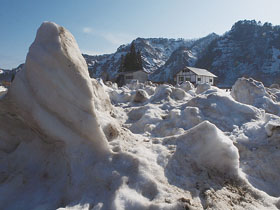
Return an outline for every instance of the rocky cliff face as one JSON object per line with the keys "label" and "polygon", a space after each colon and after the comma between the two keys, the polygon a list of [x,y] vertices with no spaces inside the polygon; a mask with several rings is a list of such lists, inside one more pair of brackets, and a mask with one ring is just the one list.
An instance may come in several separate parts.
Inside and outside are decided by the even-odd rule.
{"label": "rocky cliff face", "polygon": [[231,86],[238,78],[243,76],[252,77],[263,82],[266,85],[279,82],[280,70],[280,26],[273,26],[268,23],[262,24],[255,21],[248,21],[240,21],[234,24],[230,31],[229,31],[222,36],[212,42],[199,58],[196,64],[197,67],[201,67],[209,69],[218,76],[218,84],[222,86]]}

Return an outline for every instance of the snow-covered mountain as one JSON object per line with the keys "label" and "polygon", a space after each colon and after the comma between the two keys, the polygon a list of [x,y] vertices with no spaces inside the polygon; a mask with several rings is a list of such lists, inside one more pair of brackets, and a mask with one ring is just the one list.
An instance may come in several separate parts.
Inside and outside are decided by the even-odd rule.
{"label": "snow-covered mountain", "polygon": [[232,85],[240,77],[245,76],[252,77],[263,82],[266,85],[279,82],[280,72],[280,26],[273,26],[269,23],[261,24],[260,22],[244,20],[245,21],[239,21],[233,25],[230,31],[229,31],[222,36],[212,42],[197,61],[196,66],[209,69],[218,76],[218,84],[226,86]]}
{"label": "snow-covered mountain", "polygon": [[[167,73],[163,71],[159,71],[159,69],[166,70],[161,68],[166,64],[166,67],[177,66],[181,64],[174,63],[178,58],[175,56],[180,54],[181,51],[185,51],[184,58],[178,60],[184,61],[183,64],[187,60],[188,64],[192,65],[196,62],[197,57],[207,46],[211,41],[219,36],[213,33],[203,38],[196,40],[173,39],[161,38],[138,38],[133,41],[137,50],[140,50],[142,55],[143,63],[144,70],[149,73],[157,72],[152,78],[156,80],[168,78],[170,76],[163,76]],[[101,77],[106,80],[109,79],[115,79],[120,65],[121,56],[126,54],[130,48],[130,44],[120,46],[115,53],[96,56],[84,55],[89,67],[90,72],[92,77]]]}
{"label": "snow-covered mountain", "polygon": [[14,75],[19,71],[23,69],[23,65],[25,64],[20,64],[19,66],[15,68],[10,70],[6,69],[1,69],[0,67],[0,81],[10,81],[12,79],[13,75]]}
{"label": "snow-covered mountain", "polygon": [[[153,81],[169,82],[178,69],[185,65],[200,67],[205,68],[218,76],[217,85],[224,86],[229,86],[233,85],[237,78],[244,76],[252,77],[263,82],[266,85],[279,82],[280,74],[280,26],[273,26],[269,23],[261,24],[260,22],[246,20],[235,23],[231,29],[223,35],[219,36],[213,33],[203,38],[194,40],[155,38],[137,38],[134,42],[137,50],[141,50],[144,69],[151,74],[149,78]],[[126,54],[129,50],[131,44],[120,46],[115,53],[106,55],[94,56],[84,55],[87,61],[92,77],[101,77],[106,80],[108,79],[113,80],[116,76],[119,68],[121,56]]]}
{"label": "snow-covered mountain", "polygon": [[160,82],[171,82],[175,73],[176,73],[181,69],[186,66],[194,66],[197,60],[201,54],[208,46],[211,42],[217,38],[219,36],[213,33],[205,37],[197,40],[193,42],[190,46],[181,46],[179,47],[175,50],[173,52],[165,63],[165,64],[156,70],[150,75],[150,79],[153,81]]}

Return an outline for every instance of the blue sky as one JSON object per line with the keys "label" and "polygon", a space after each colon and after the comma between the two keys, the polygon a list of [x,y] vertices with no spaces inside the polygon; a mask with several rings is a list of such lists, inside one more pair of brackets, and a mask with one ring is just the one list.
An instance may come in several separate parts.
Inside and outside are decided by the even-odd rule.
{"label": "blue sky", "polygon": [[229,30],[234,23],[239,20],[252,19],[263,22],[269,22],[275,25],[280,25],[280,0],[236,0],[232,1],[224,0],[50,0],[46,1],[34,0],[0,0],[0,68],[12,68],[24,62],[28,49],[35,37],[37,29],[43,21],[52,21],[67,28],[75,37],[82,52],[90,54],[96,54],[111,53],[115,51],[119,45],[128,43],[138,37],[156,37],[179,38],[199,38],[213,32],[221,34]]}

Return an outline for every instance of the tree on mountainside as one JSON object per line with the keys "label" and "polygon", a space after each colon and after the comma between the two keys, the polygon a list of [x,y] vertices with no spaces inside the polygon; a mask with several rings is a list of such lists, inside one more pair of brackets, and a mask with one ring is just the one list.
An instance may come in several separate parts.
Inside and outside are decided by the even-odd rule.
{"label": "tree on mountainside", "polygon": [[123,57],[121,58],[121,62],[119,72],[135,71],[139,70],[143,68],[142,65],[142,60],[141,53],[138,49],[137,53],[136,50],[134,42],[132,42],[130,47],[130,51]]}

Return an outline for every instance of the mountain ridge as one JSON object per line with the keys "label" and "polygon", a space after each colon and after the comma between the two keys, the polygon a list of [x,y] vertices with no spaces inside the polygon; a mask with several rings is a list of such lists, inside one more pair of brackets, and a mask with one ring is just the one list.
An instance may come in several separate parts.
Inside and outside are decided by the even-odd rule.
{"label": "mountain ridge", "polygon": [[[252,20],[240,20],[233,25],[230,30],[221,35],[213,33],[198,39],[192,39],[152,38],[136,38],[133,42],[137,50],[141,51],[144,72],[145,71],[150,74],[149,79],[155,82],[171,82],[174,75],[179,69],[186,65],[206,69],[217,76],[216,85],[223,87],[227,87],[232,86],[237,79],[241,77],[250,77],[263,82],[267,87],[274,83],[280,83],[280,26],[274,26],[270,23],[263,23]],[[88,66],[90,76],[94,78],[101,78],[106,81],[110,80],[114,82],[117,78],[122,56],[126,55],[130,48],[131,43],[119,46],[115,53],[99,55],[91,55],[83,54]],[[3,79],[7,76],[2,75]]]}
{"label": "mountain ridge", "polygon": [[[231,86],[240,77],[244,76],[253,78],[262,81],[266,86],[280,82],[280,52],[280,26],[273,26],[269,23],[261,23],[254,20],[242,20],[235,23],[230,30],[219,36],[214,33],[202,38],[189,40],[181,39],[153,38],[138,38],[133,41],[135,43],[136,49],[141,51],[144,70],[150,74],[150,80],[157,82],[170,82],[178,69],[185,65],[208,69],[209,71],[218,76],[216,84],[219,86]],[[125,55],[128,51],[130,44],[119,46],[115,53],[95,56],[84,55],[88,64],[90,73],[92,77],[100,77],[104,80],[115,80],[119,68],[121,55]]]}
{"label": "mountain ridge", "polygon": [[[196,52],[199,52],[202,44],[201,40],[206,38],[212,39],[219,36],[213,33],[209,35],[200,39],[194,40],[177,39],[159,38],[138,38],[132,41],[135,45],[136,49],[141,51],[143,65],[143,69],[148,73],[152,73],[164,65],[173,53],[181,47],[189,48],[194,48],[194,53],[190,52],[195,60],[195,56]],[[115,53],[102,55],[92,56],[83,54],[88,64],[90,73],[92,77],[100,77],[105,80],[112,80],[116,79],[116,78],[120,64],[121,56],[126,54],[129,50],[130,44],[125,45],[121,45]]]}

